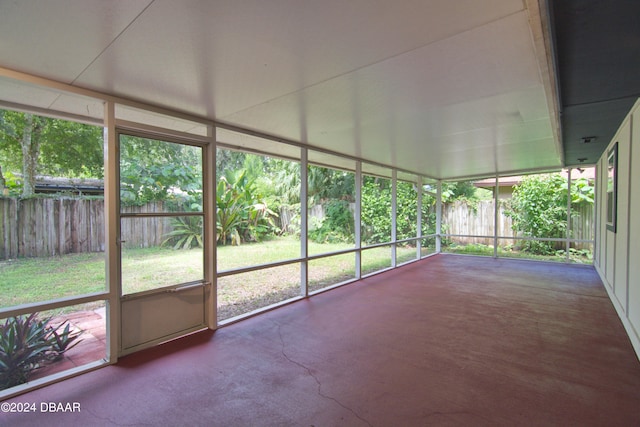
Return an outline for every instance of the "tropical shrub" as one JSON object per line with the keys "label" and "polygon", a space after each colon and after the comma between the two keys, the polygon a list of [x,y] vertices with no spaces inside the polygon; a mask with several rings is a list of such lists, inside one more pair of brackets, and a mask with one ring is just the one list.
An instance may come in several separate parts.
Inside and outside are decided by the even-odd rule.
{"label": "tropical shrub", "polygon": [[35,370],[59,360],[65,352],[72,348],[80,342],[79,337],[81,332],[71,330],[69,322],[54,326],[49,325],[51,318],[39,319],[37,312],[27,316],[8,317],[0,327],[0,389],[6,389],[27,382]]}
{"label": "tropical shrub", "polygon": [[[525,237],[550,238],[565,238],[567,227],[567,180],[559,174],[554,174],[534,175],[523,178],[521,182],[514,187],[513,195],[507,206],[506,215],[512,218],[513,228]],[[556,242],[527,240],[523,242],[523,249],[534,254],[545,255],[553,255],[558,248]]]}
{"label": "tropical shrub", "polygon": [[382,243],[390,241],[391,235],[391,189],[390,180],[365,176],[363,182],[362,188],[361,221],[363,225],[362,230],[362,238],[365,243],[370,244]]}
{"label": "tropical shrub", "polygon": [[[242,169],[237,171],[228,171],[226,175],[219,178],[216,190],[216,226],[218,243],[223,245],[229,243],[236,245],[249,241],[258,242],[268,235],[278,231],[274,221],[277,214],[267,207],[266,203],[257,191],[254,180],[247,177],[246,170]],[[172,230],[164,236],[163,245],[172,245],[174,249],[186,249],[203,246],[202,235],[203,225],[201,216],[187,216],[171,219]],[[200,210],[200,206],[192,203],[191,207]]]}
{"label": "tropical shrub", "polygon": [[397,216],[396,221],[397,235],[398,239],[413,237],[417,236],[417,192],[411,183],[402,182],[398,182],[396,198],[397,198]]}
{"label": "tropical shrub", "polygon": [[354,218],[348,202],[344,200],[331,200],[324,205],[325,215],[323,219],[314,224],[315,219],[310,218],[311,222],[309,233],[309,238],[313,241],[319,243],[353,243],[354,235]]}
{"label": "tropical shrub", "polygon": [[175,249],[190,249],[194,247],[203,248],[203,242],[202,235],[203,227],[202,216],[188,216],[182,217],[171,218],[170,222],[173,230],[164,235],[165,239],[162,244],[163,245],[169,244]]}
{"label": "tropical shrub", "polygon": [[266,203],[256,190],[253,180],[247,179],[246,172],[243,168],[242,170],[231,172],[219,179],[216,191],[216,213],[218,242],[224,245],[228,243],[237,244],[248,241],[258,241],[267,235],[278,231],[273,218],[278,215],[267,207]]}

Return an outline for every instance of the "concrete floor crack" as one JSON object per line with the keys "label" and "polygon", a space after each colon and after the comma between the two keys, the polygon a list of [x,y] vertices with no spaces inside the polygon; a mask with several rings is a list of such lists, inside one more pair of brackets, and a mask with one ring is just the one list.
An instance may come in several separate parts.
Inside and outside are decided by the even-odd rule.
{"label": "concrete floor crack", "polygon": [[317,394],[321,397],[328,400],[332,401],[346,410],[352,413],[352,414],[370,427],[374,426],[366,419],[361,416],[353,409],[339,401],[338,399],[323,393],[322,390],[322,384],[318,377],[314,374],[310,368],[299,362],[293,359],[287,354],[285,349],[286,345],[283,337],[281,329],[281,325],[276,322],[276,323],[281,344],[281,352],[284,358],[291,363],[305,370],[309,376],[313,378],[317,385]]}

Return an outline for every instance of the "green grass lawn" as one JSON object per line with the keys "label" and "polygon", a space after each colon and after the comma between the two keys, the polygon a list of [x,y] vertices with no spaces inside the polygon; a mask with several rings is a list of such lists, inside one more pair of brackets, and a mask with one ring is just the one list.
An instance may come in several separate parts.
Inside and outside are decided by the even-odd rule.
{"label": "green grass lawn", "polygon": [[[105,262],[103,253],[75,254],[56,257],[23,259],[0,262],[0,308],[96,292],[105,290]],[[296,296],[300,295],[300,263],[293,263],[288,265],[223,277],[218,281],[218,301],[220,318],[224,319]],[[128,294],[203,278],[203,254],[201,249],[180,250],[156,247],[143,249],[127,249],[122,252],[123,292]],[[296,258],[300,257],[300,241],[293,237],[283,237],[259,243],[219,247],[217,255],[218,270],[222,271]],[[330,256],[310,261],[308,270],[309,290],[313,292],[355,277],[355,253]],[[365,275],[391,266],[391,246],[363,250],[362,255],[362,274]],[[351,244],[321,244],[309,242],[309,254],[316,254],[333,252],[353,248]],[[493,255],[493,249],[482,245],[449,246],[446,251],[482,255]],[[398,264],[417,258],[415,247],[397,247],[396,255]],[[532,257],[531,255],[499,250],[499,256]],[[564,261],[564,257],[540,257],[540,259],[552,259]]]}
{"label": "green grass lawn", "polygon": [[[502,247],[498,247],[498,257],[527,259],[543,261],[566,262],[566,255],[564,251],[560,251],[558,255],[540,255],[513,249],[507,249]],[[494,247],[481,244],[469,244],[465,245],[459,244],[451,244],[442,248],[443,252],[475,255],[494,256]],[[588,251],[577,251],[572,249],[570,252],[570,262],[574,263],[589,264],[593,263],[592,254]]]}
{"label": "green grass lawn", "polygon": [[[75,254],[46,258],[32,258],[7,261],[0,261],[0,308],[96,292],[105,291],[105,261],[103,253]],[[156,247],[143,249],[127,249],[122,252],[123,293],[133,293],[202,278],[203,256],[201,249],[180,250]],[[218,248],[217,258],[219,271],[297,258],[300,253],[300,241],[291,237],[284,237],[257,244],[246,244],[239,246],[222,246]],[[232,297],[236,288],[249,286],[249,282],[262,283],[263,292],[277,292],[284,288],[299,288],[299,265],[295,263],[265,271],[231,276],[221,279],[221,293],[225,291]],[[312,291],[355,277],[355,254],[344,254],[311,261],[309,271],[310,284]],[[385,247],[367,250],[363,267],[365,273],[390,266],[389,249]],[[349,244],[320,244],[309,242],[309,253],[315,254],[337,251],[352,248]],[[397,253],[413,251],[402,248]],[[224,300],[227,295],[221,295],[219,299]]]}
{"label": "green grass lawn", "polygon": [[90,254],[75,254],[57,257],[43,258],[28,258],[6,261],[0,261],[0,308],[22,304],[102,291],[106,289],[105,280],[105,270],[104,253],[92,253]]}

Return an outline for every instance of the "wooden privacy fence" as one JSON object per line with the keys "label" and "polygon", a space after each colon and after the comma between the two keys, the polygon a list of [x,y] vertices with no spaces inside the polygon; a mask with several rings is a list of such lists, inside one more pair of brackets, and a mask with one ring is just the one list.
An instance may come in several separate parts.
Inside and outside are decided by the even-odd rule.
{"label": "wooden privacy fence", "polygon": [[36,257],[58,255],[72,253],[99,252],[104,250],[104,204],[102,200],[94,200],[63,198],[49,198],[20,200],[11,198],[0,198],[0,259],[8,259],[20,257]]}
{"label": "wooden privacy fence", "polygon": [[[493,236],[495,229],[495,214],[493,201],[479,201],[471,205],[464,201],[459,200],[452,203],[443,204],[442,215],[443,233],[458,235],[487,236]],[[512,219],[503,214],[505,210],[501,203],[499,204],[497,236],[514,237],[518,234],[512,230]],[[451,237],[450,240],[463,244],[476,244],[493,245],[493,237]]]}
{"label": "wooden privacy fence", "polygon": [[[442,220],[443,228],[443,233],[456,235],[479,236],[487,237],[450,237],[451,241],[462,244],[476,244],[493,245],[493,239],[495,228],[495,222],[494,201],[476,201],[472,206],[465,201],[458,201],[448,204],[443,204]],[[582,240],[594,240],[594,213],[592,205],[584,205],[574,209],[578,215],[572,216],[572,238]],[[505,215],[505,207],[500,202],[498,208],[497,235],[503,237],[516,237],[517,233],[512,228],[512,219]],[[281,228],[287,231],[295,230],[295,219],[299,213],[287,207],[281,207],[279,219]],[[324,209],[322,205],[315,205],[310,208],[309,215],[319,219],[324,217]],[[590,243],[572,243],[572,247],[579,249],[586,249],[590,247]],[[516,240],[502,241],[498,244],[502,246],[516,243]],[[352,203],[351,210],[355,208]]]}
{"label": "wooden privacy fence", "polygon": [[[104,252],[104,200],[61,198],[44,198],[20,200],[11,198],[0,198],[0,260],[21,257],[42,257],[75,253]],[[472,208],[465,202],[458,201],[443,205],[442,221],[445,233],[452,234],[482,236],[493,236],[495,225],[493,201],[479,201]],[[173,229],[170,219],[165,217],[128,217],[121,221],[121,235],[127,248],[159,246],[164,241],[166,234]],[[594,216],[592,207],[587,205],[578,209],[578,214],[572,220],[572,239],[593,240]],[[500,204],[499,209],[497,236],[516,237],[510,218],[504,215],[504,209]],[[160,201],[139,207],[126,207],[124,213],[151,213],[164,211]],[[471,243],[493,245],[493,237],[453,237],[454,242],[466,244]],[[282,229],[289,229],[296,213],[288,209],[281,209],[279,218]],[[311,207],[310,216],[321,219],[325,214],[321,205]],[[589,243],[571,245],[579,249],[589,248]]]}
{"label": "wooden privacy fence", "polygon": [[[127,249],[152,247],[161,245],[166,238],[167,233],[173,230],[171,223],[171,218],[167,217],[123,217],[120,224],[121,228],[120,231],[123,247]],[[122,208],[122,213],[126,214],[147,213],[160,213],[165,212],[162,202],[153,202],[140,206],[130,206]]]}
{"label": "wooden privacy fence", "polygon": [[[99,200],[64,198],[42,198],[21,200],[12,198],[0,198],[0,260],[22,257],[43,257],[76,253],[103,252],[105,249],[104,200]],[[121,224],[121,235],[128,248],[157,246],[163,242],[166,233],[172,230],[170,220],[165,217],[144,217],[142,218],[124,218]],[[163,212],[161,201],[138,207],[128,207],[122,210],[128,213],[140,213]]]}
{"label": "wooden privacy fence", "polygon": [[[478,201],[471,206],[464,201],[458,201],[448,204],[443,204],[442,221],[444,233],[456,235],[494,236],[495,220],[494,201]],[[571,238],[581,240],[594,240],[594,211],[592,205],[585,204],[574,208],[576,215],[572,215],[571,228]],[[505,215],[505,207],[499,202],[498,210],[497,235],[503,237],[516,237],[517,233],[512,228],[512,219]],[[493,237],[450,237],[453,242],[464,244],[476,244],[493,245]],[[571,245],[578,249],[588,249],[591,244],[578,242]],[[499,241],[500,246],[517,243],[515,241],[507,241]]]}

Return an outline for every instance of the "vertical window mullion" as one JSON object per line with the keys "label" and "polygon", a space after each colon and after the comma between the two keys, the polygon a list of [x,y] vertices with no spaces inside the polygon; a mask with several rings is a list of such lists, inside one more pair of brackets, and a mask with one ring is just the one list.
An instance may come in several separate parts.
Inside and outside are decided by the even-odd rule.
{"label": "vertical window mullion", "polygon": [[416,235],[417,238],[416,243],[416,255],[417,259],[421,259],[422,243],[422,198],[423,194],[422,187],[422,178],[423,177],[419,176],[416,183],[417,187],[417,212]]}
{"label": "vertical window mullion", "polygon": [[441,251],[442,232],[441,228],[442,218],[442,181],[438,180],[437,184],[436,207],[436,245],[435,249],[436,253],[440,253]]}
{"label": "vertical window mullion", "polygon": [[106,277],[109,295],[107,308],[109,312],[107,327],[107,356],[109,362],[115,363],[118,359],[121,326],[120,305],[120,298],[122,291],[120,276],[121,265],[119,252],[120,224],[119,187],[119,158],[118,139],[115,122],[115,104],[108,100],[105,104],[105,129],[104,133],[105,157],[104,162],[105,178],[104,183],[105,223]]}
{"label": "vertical window mullion", "polygon": [[397,172],[394,168],[392,171],[392,184],[391,207],[391,243],[392,241],[391,249],[392,267],[396,267],[397,263]]}
{"label": "vertical window mullion", "polygon": [[570,248],[571,240],[570,242],[571,226],[571,209],[572,205],[571,200],[572,171],[572,169],[568,167],[567,172],[568,176],[567,181],[567,216],[566,221],[567,221],[565,233],[565,239],[566,262],[569,263],[570,261]]}
{"label": "vertical window mullion", "polygon": [[213,126],[208,126],[207,130],[209,142],[204,148],[203,165],[203,210],[204,216],[203,220],[204,266],[204,280],[210,284],[205,298],[205,321],[210,329],[217,329],[217,272],[216,209],[216,149],[215,138],[216,128]]}
{"label": "vertical window mullion", "polygon": [[498,236],[498,228],[500,220],[499,209],[499,176],[495,175],[494,194],[494,234],[493,238],[494,242],[494,258],[498,258],[498,243],[499,245]]}
{"label": "vertical window mullion", "polygon": [[357,280],[362,277],[361,270],[361,262],[362,258],[361,247],[361,230],[362,220],[361,216],[362,204],[362,186],[363,182],[362,177],[362,165],[360,161],[356,161],[355,188],[355,199],[354,228],[356,251],[356,262],[355,268],[356,272],[355,276]]}
{"label": "vertical window mullion", "polygon": [[301,278],[300,277],[301,294],[303,296],[308,296],[308,211],[308,150],[302,147],[301,151],[300,182],[300,243],[301,257],[302,259],[300,272]]}

